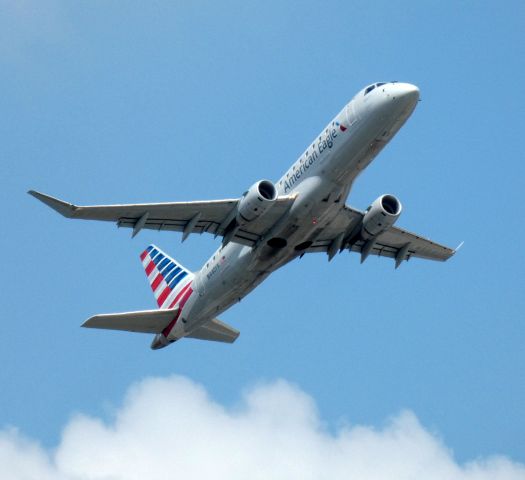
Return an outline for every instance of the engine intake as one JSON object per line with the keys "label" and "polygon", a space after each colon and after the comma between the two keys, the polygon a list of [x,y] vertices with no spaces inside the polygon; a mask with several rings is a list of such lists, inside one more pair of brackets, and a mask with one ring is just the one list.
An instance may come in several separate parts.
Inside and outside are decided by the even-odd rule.
{"label": "engine intake", "polygon": [[384,194],[376,199],[367,209],[363,218],[361,233],[362,239],[369,239],[377,236],[392,226],[398,219],[402,211],[402,206],[399,200],[394,195],[388,194]]}
{"label": "engine intake", "polygon": [[262,180],[252,185],[248,191],[244,193],[238,205],[236,219],[238,225],[244,225],[262,216],[273,204],[277,197],[277,191],[273,183],[268,180]]}

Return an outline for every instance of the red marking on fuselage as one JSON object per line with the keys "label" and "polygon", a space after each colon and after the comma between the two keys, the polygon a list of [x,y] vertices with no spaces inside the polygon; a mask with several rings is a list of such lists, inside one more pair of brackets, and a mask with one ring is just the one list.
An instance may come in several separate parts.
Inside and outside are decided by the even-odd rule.
{"label": "red marking on fuselage", "polygon": [[178,310],[173,320],[167,325],[161,333],[166,337],[168,336],[178,320],[182,312],[184,306],[187,301],[190,297],[193,292],[192,288],[189,288],[192,282],[190,281],[180,292],[172,303],[169,308],[172,308],[181,297],[180,303],[178,306]]}
{"label": "red marking on fuselage", "polygon": [[162,332],[162,334],[165,336],[163,337],[167,337],[172,329],[176,323],[181,313],[181,310],[179,309],[176,314],[173,320],[169,323],[167,327],[166,326]]}

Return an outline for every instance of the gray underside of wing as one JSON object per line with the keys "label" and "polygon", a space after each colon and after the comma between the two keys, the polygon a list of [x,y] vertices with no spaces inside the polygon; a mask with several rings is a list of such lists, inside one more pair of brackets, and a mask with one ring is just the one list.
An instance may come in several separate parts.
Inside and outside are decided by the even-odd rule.
{"label": "gray underside of wing", "polygon": [[[118,227],[126,227],[134,229],[134,235],[142,228],[183,232],[191,223],[191,233],[209,233],[222,236],[225,232],[224,220],[229,217],[237,205],[239,199],[231,199],[204,201],[154,203],[146,204],[128,204],[85,206],[78,206],[36,191],[29,191],[30,194],[67,218],[116,222]],[[238,229],[232,240],[247,245],[252,246],[282,216],[293,202],[294,197],[278,197],[270,209],[262,216],[252,222],[247,226]]]}
{"label": "gray underside of wing", "polygon": [[399,250],[406,244],[409,244],[408,253],[408,258],[413,257],[432,260],[445,261],[454,255],[455,251],[450,248],[418,235],[407,231],[397,227],[392,227],[379,236],[374,247],[377,251],[377,255],[390,257],[394,258]]}
{"label": "gray underside of wing", "polygon": [[[456,251],[419,235],[415,234],[394,226],[392,226],[376,238],[375,243],[369,254],[393,258],[396,258],[398,252],[408,244],[407,259],[414,257],[442,261],[449,259]],[[342,232],[350,232],[354,226],[361,221],[364,213],[350,207],[345,206],[334,220],[322,233],[306,252],[327,252],[334,239]],[[344,246],[354,252],[360,252],[365,243],[363,240],[358,240],[351,245]]]}

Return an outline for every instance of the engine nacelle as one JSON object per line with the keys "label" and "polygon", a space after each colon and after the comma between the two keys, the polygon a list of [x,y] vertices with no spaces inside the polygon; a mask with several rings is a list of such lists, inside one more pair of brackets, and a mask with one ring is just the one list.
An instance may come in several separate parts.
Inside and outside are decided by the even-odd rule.
{"label": "engine nacelle", "polygon": [[384,194],[376,199],[367,209],[363,218],[361,233],[362,238],[367,240],[377,236],[392,226],[396,221],[400,215],[402,210],[402,206],[399,200],[394,195]]}
{"label": "engine nacelle", "polygon": [[238,205],[236,219],[238,225],[244,225],[256,219],[265,213],[277,198],[277,191],[273,183],[267,180],[261,180],[250,187],[250,188],[242,197]]}

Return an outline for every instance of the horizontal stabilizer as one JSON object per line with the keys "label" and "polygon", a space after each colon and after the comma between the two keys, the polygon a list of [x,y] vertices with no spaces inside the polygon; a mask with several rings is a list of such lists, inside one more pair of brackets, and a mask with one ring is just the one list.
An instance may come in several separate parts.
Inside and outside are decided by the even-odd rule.
{"label": "horizontal stabilizer", "polygon": [[176,316],[178,308],[173,309],[159,310],[150,310],[110,314],[102,314],[93,316],[84,322],[83,327],[126,331],[146,333],[160,333]]}
{"label": "horizontal stabilizer", "polygon": [[232,343],[236,340],[240,333],[239,331],[217,319],[212,319],[186,336],[186,338],[192,338],[196,339],[214,341],[228,343]]}

